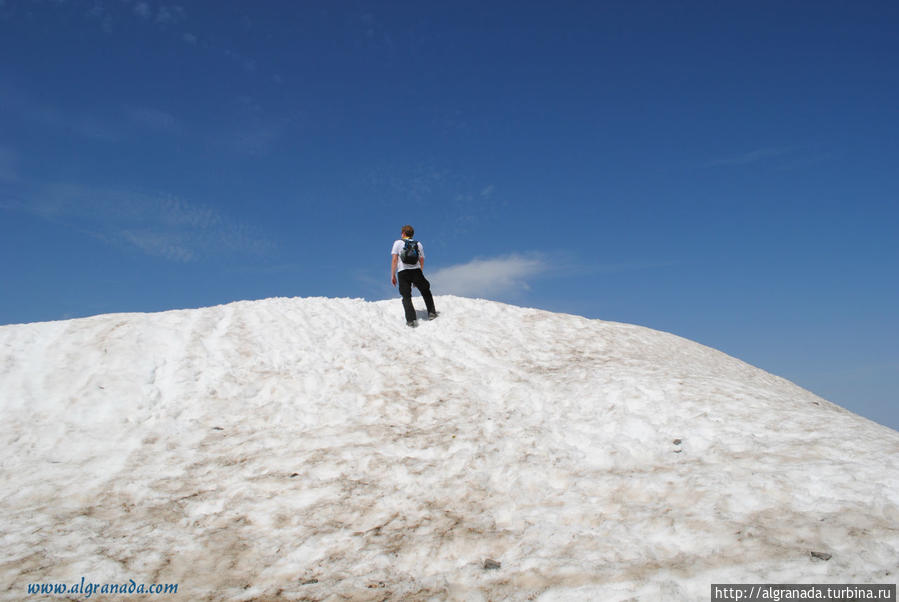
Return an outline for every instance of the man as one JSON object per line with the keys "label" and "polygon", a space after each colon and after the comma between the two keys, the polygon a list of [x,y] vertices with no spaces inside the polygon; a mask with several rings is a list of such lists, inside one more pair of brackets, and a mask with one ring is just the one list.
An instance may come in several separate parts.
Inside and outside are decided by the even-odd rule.
{"label": "man", "polygon": [[[402,238],[395,241],[392,248],[391,275],[391,282],[394,287],[398,284],[405,313],[406,325],[410,327],[417,327],[415,310],[411,298],[413,284],[419,290],[425,302],[429,320],[437,317],[429,282],[423,275],[424,254],[422,244],[413,240],[414,230],[411,225],[404,225],[401,231]],[[409,257],[403,252],[408,243],[414,256],[416,250],[418,258],[414,263],[406,263],[402,257]]]}

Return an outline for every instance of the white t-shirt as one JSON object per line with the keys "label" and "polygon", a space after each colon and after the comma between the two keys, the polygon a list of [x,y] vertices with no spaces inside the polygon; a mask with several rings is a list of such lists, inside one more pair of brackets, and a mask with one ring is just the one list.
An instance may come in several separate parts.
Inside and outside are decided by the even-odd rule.
{"label": "white t-shirt", "polygon": [[[392,255],[398,255],[397,270],[398,272],[406,269],[415,269],[420,267],[420,263],[411,264],[407,264],[403,262],[400,255],[405,245],[405,240],[396,240],[393,245],[391,252]],[[424,259],[423,247],[421,242],[417,242],[420,259]]]}

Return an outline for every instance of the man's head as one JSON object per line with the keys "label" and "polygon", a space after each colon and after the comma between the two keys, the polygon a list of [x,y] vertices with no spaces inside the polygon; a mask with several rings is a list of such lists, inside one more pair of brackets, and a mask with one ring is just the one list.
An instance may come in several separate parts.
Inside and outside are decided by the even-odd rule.
{"label": "man's head", "polygon": [[402,236],[406,238],[412,238],[414,235],[414,228],[410,225],[406,225],[402,227]]}

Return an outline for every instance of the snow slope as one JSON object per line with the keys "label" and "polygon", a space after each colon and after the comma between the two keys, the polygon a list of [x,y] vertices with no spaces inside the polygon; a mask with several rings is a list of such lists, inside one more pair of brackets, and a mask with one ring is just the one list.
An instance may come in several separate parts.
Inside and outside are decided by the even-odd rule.
{"label": "snow slope", "polygon": [[[653,330],[471,299],[438,296],[439,320],[406,329],[399,300],[276,299],[165,313],[106,315],[77,320],[0,327],[0,513],[0,595],[7,600],[25,599],[29,582],[179,583],[179,600],[353,599],[565,600],[708,599],[711,583],[763,582],[896,583],[899,572],[899,433],[859,417],[773,375],[699,344]],[[828,561],[810,556],[813,551],[832,555]],[[484,569],[489,558],[500,568]]]}

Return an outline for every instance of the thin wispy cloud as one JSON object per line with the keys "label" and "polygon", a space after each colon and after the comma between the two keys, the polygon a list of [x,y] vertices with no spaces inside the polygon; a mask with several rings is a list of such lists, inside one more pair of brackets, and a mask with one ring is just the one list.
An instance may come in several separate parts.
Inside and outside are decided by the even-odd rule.
{"label": "thin wispy cloud", "polygon": [[393,50],[395,46],[393,37],[381,19],[370,10],[378,8],[376,4],[371,4],[365,12],[356,12],[350,16],[350,24],[352,28],[357,34],[357,39],[361,41],[371,49],[382,49]]}
{"label": "thin wispy cloud", "polygon": [[95,142],[118,143],[143,135],[149,131],[161,134],[180,134],[181,125],[174,115],[164,110],[149,106],[96,106],[76,108],[48,103],[23,90],[7,86],[0,88],[0,110],[9,118],[51,131],[55,134],[73,136]]}
{"label": "thin wispy cloud", "polygon": [[65,111],[46,105],[38,105],[25,109],[24,114],[26,118],[48,128],[69,133],[84,138],[101,142],[118,142],[122,137],[122,132],[111,123],[110,119],[72,111]]}
{"label": "thin wispy cloud", "polygon": [[107,115],[100,115],[74,109],[62,109],[54,105],[48,104],[17,88],[0,85],[0,108],[7,118],[63,133],[101,142],[116,142],[122,138],[123,132]]}
{"label": "thin wispy cloud", "polygon": [[454,234],[463,235],[476,230],[485,228],[492,224],[501,213],[506,203],[496,195],[496,188],[493,184],[489,184],[478,191],[470,189],[465,191],[456,193],[446,205],[447,213],[445,220],[454,225]]}
{"label": "thin wispy cloud", "polygon": [[272,152],[281,141],[286,138],[292,130],[294,119],[288,118],[281,119],[251,119],[231,125],[216,133],[214,137],[219,145],[235,153],[257,157],[264,156]]}
{"label": "thin wispy cloud", "polygon": [[[210,42],[215,37],[207,35],[209,28],[201,19],[190,19],[188,11],[193,7],[187,3],[167,3],[151,0],[94,0],[87,2],[69,2],[65,0],[56,0],[45,3],[31,0],[31,4],[39,4],[66,17],[74,23],[79,20],[95,24],[107,35],[138,23],[142,28],[155,30],[165,39],[176,40],[193,48],[197,51],[214,54],[238,66],[244,73],[252,75],[264,71],[265,67],[258,58],[249,55],[231,44],[224,46]],[[24,11],[3,11],[4,5],[0,3],[0,19],[11,19],[20,18]],[[276,74],[268,71],[267,77],[274,78]],[[250,21],[245,16],[244,25]]]}
{"label": "thin wispy cloud", "polygon": [[148,2],[137,2],[134,6],[134,13],[138,16],[144,19],[149,19],[153,15]]}
{"label": "thin wispy cloud", "polygon": [[188,15],[183,3],[162,3],[150,0],[23,0],[11,3],[6,0],[0,0],[0,20],[11,20],[25,18],[32,19],[42,10],[53,11],[66,18],[74,25],[84,21],[96,25],[106,34],[112,34],[123,26],[135,21],[148,24],[162,31],[175,32],[176,27],[187,20]]}
{"label": "thin wispy cloud", "polygon": [[513,254],[489,259],[476,259],[464,264],[460,264],[439,269],[430,274],[429,278],[436,290],[443,294],[488,298],[503,297],[530,290],[530,282],[548,271],[549,263],[539,255],[523,255]]}
{"label": "thin wispy cloud", "polygon": [[229,255],[264,255],[274,248],[274,244],[249,224],[231,218],[212,207],[187,201],[172,195],[154,195],[128,191],[87,187],[74,184],[55,184],[36,187],[25,199],[5,204],[3,209],[23,211],[59,223],[65,224],[113,245],[135,248],[146,254],[177,262],[186,262]]}
{"label": "thin wispy cloud", "polygon": [[[179,4],[160,4],[144,0],[137,1],[129,0],[122,0],[118,2],[104,2],[100,0],[94,0],[85,12],[86,17],[99,23],[103,31],[108,34],[113,32],[117,26],[124,21],[136,19],[157,25],[162,28],[180,23],[186,19],[185,9]],[[54,4],[62,8],[67,3],[58,1]]]}
{"label": "thin wispy cloud", "polygon": [[405,170],[394,168],[384,170],[392,175],[388,175],[389,186],[393,193],[411,202],[420,202],[442,194],[450,177],[450,171],[429,165],[422,165]]}
{"label": "thin wispy cloud", "polygon": [[178,123],[175,117],[168,112],[154,108],[148,107],[133,107],[126,110],[126,115],[134,124],[147,129],[162,132],[172,132],[176,131],[178,127]]}
{"label": "thin wispy cloud", "polygon": [[257,61],[241,53],[229,48],[222,50],[224,55],[236,63],[245,71],[249,73],[254,73],[257,69]]}
{"label": "thin wispy cloud", "polygon": [[453,236],[461,236],[476,230],[490,228],[508,204],[501,192],[494,184],[487,182],[478,182],[471,178],[462,176],[457,171],[432,163],[423,162],[408,164],[387,164],[366,173],[366,186],[386,201],[389,207],[395,207],[397,202],[407,203],[411,206],[423,204],[436,209],[439,221],[446,225],[445,231]]}
{"label": "thin wispy cloud", "polygon": [[197,254],[191,247],[188,241],[184,241],[182,235],[164,232],[123,230],[119,235],[126,241],[148,254],[177,262],[187,263],[197,259]]}
{"label": "thin wispy cloud", "polygon": [[0,181],[14,182],[18,180],[18,155],[12,149],[0,146]]}
{"label": "thin wispy cloud", "polygon": [[258,157],[267,155],[274,150],[281,141],[290,137],[304,124],[305,115],[298,111],[277,115],[268,115],[263,107],[251,97],[237,98],[233,104],[233,116],[226,125],[209,132],[199,132],[186,127],[186,121],[161,108],[150,106],[112,106],[83,109],[55,106],[36,100],[29,94],[19,90],[0,87],[0,110],[16,119],[57,134],[76,137],[91,142],[114,144],[122,144],[144,139],[149,134],[162,137],[184,137],[189,140],[201,140],[205,137],[212,144],[238,154]]}
{"label": "thin wispy cloud", "polygon": [[173,5],[171,6],[163,5],[158,8],[156,15],[155,21],[160,24],[171,24],[181,22],[185,17],[185,10],[179,5]]}
{"label": "thin wispy cloud", "polygon": [[717,159],[706,162],[703,167],[743,166],[757,163],[789,154],[792,149],[784,148],[763,148],[741,154]]}
{"label": "thin wispy cloud", "polygon": [[233,47],[220,47],[209,43],[208,36],[201,37],[196,30],[198,26],[202,27],[202,23],[194,23],[189,31],[189,22],[187,11],[181,4],[162,4],[145,0],[122,0],[126,7],[130,5],[131,13],[141,21],[154,25],[160,30],[174,33],[183,42],[191,46],[199,47],[225,57],[241,68],[246,73],[255,73],[259,68],[259,61],[237,50]]}

